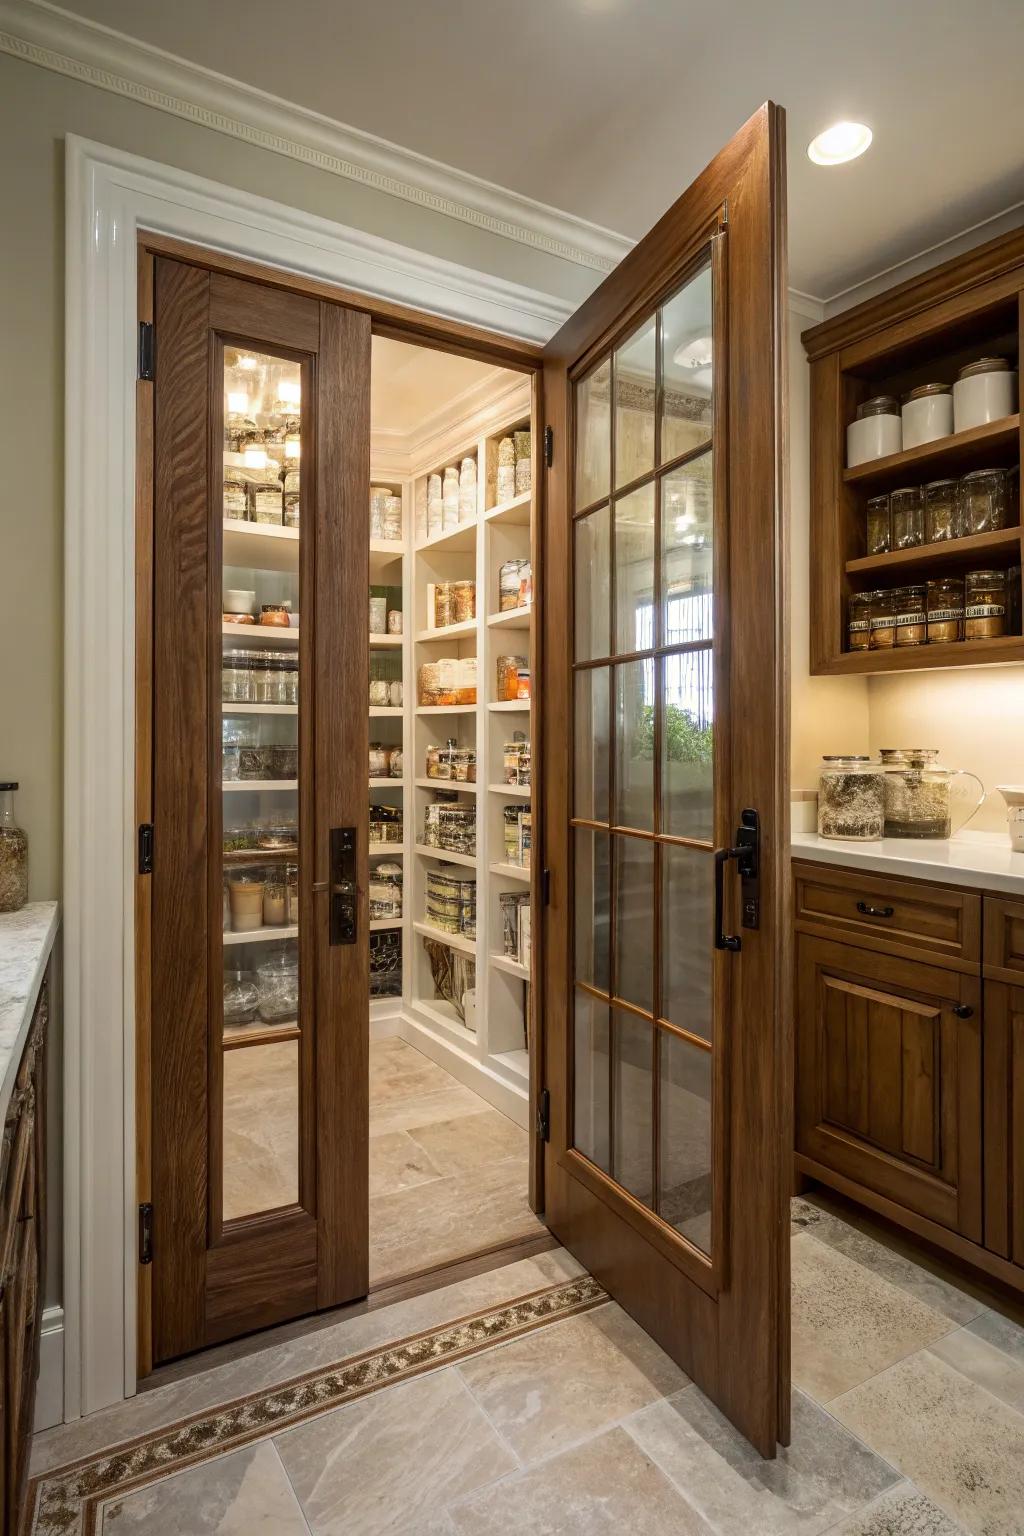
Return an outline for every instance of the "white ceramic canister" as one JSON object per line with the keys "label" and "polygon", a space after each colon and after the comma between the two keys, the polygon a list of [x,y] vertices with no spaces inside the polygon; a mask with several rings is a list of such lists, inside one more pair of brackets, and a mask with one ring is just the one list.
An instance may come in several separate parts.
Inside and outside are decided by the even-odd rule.
{"label": "white ceramic canister", "polygon": [[1007,806],[1007,816],[1010,844],[1014,851],[1024,853],[1024,784],[997,786],[997,790],[1003,797]]}
{"label": "white ceramic canister", "polygon": [[953,389],[954,428],[957,433],[1013,415],[1017,408],[1018,378],[1016,370],[1011,369],[1005,358],[981,358],[961,370]]}
{"label": "white ceramic canister", "polygon": [[902,448],[902,425],[897,399],[887,396],[879,396],[864,402],[858,407],[857,418],[847,426],[847,467],[852,468],[858,465],[899,452]]}
{"label": "white ceramic canister", "polygon": [[919,386],[909,393],[904,402],[901,413],[902,427],[902,448],[906,450],[953,434],[953,401],[949,387],[941,382]]}

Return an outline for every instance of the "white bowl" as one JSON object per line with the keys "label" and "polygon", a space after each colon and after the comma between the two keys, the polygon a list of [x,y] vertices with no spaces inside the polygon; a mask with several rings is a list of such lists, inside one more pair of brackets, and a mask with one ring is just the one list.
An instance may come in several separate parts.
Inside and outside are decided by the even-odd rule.
{"label": "white bowl", "polygon": [[255,591],[239,589],[227,589],[224,594],[224,612],[235,614],[252,614],[256,595]]}

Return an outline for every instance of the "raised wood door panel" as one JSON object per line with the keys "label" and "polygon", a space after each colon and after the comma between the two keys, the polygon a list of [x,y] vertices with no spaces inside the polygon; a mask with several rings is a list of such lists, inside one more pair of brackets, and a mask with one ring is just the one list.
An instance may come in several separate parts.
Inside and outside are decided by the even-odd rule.
{"label": "raised wood door panel", "polygon": [[1024,1265],[1024,984],[1018,986],[986,979],[984,983],[984,1115],[985,1161],[984,1238],[985,1247],[1019,1265]]}
{"label": "raised wood door panel", "polygon": [[[541,770],[546,791],[541,840],[551,888],[543,924],[544,1078],[551,1100],[551,1136],[545,1155],[545,1215],[554,1231],[767,1456],[788,1436],[788,1228],[784,1150],[788,1145],[789,915],[785,517],[780,309],[784,267],[783,114],[770,105],[761,109],[556,337],[545,351],[544,412],[553,450],[544,485],[542,618],[545,673]],[[715,848],[730,847],[744,807],[758,811],[761,829],[760,924],[740,930],[738,881],[726,873],[725,919],[742,944],[714,947]]]}
{"label": "raised wood door panel", "polygon": [[977,971],[981,953],[981,896],[954,888],[808,862],[794,863],[794,919],[799,930],[828,936],[845,937],[858,945],[912,958],[927,955],[932,963],[946,964],[968,971]]}
{"label": "raised wood door panel", "polygon": [[797,1150],[817,1163],[978,1243],[982,1236],[982,1154],[980,987],[976,978],[927,964],[871,953],[849,945],[800,934],[797,941]]}
{"label": "raised wood door panel", "polygon": [[1013,984],[1019,982],[1024,984],[1024,903],[988,895],[984,899],[984,967],[986,976]]}

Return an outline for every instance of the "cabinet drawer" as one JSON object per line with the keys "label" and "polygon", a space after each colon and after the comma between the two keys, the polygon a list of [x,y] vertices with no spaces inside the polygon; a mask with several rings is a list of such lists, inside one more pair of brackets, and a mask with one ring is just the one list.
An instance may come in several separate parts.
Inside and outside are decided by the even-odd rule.
{"label": "cabinet drawer", "polygon": [[975,968],[980,959],[981,896],[952,888],[804,863],[795,865],[795,919],[799,927],[898,955],[926,954],[929,959],[961,969]]}
{"label": "cabinet drawer", "polygon": [[1024,902],[986,896],[984,902],[984,962],[986,975],[1015,984],[1024,984]]}

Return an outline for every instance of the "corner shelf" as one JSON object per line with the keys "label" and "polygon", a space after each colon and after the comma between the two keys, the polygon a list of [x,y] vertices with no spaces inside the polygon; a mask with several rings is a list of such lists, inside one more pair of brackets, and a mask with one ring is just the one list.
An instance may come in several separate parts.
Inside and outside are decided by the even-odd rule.
{"label": "corner shelf", "polygon": [[417,542],[415,547],[417,554],[435,550],[443,550],[453,552],[468,552],[475,548],[478,519],[474,517],[451,528],[444,530]]}
{"label": "corner shelf", "polygon": [[493,953],[489,955],[489,963],[495,968],[522,980],[529,981],[531,973],[529,967],[504,955]]}
{"label": "corner shelf", "polygon": [[885,488],[894,486],[905,477],[913,484],[919,476],[923,480],[941,478],[962,469],[989,467],[981,461],[989,457],[1003,463],[1016,462],[1020,429],[1020,413],[995,422],[982,425],[844,470],[843,481],[847,484]]}
{"label": "corner shelf", "polygon": [[528,604],[523,606],[489,615],[487,619],[488,628],[504,628],[529,630],[531,622],[532,605]]}
{"label": "corner shelf", "polygon": [[479,622],[475,619],[470,619],[438,628],[420,630],[415,637],[416,641],[421,644],[438,642],[476,635]]}
{"label": "corner shelf", "polygon": [[503,796],[530,800],[532,791],[531,786],[515,785],[489,784],[488,789],[490,793],[499,794]]}
{"label": "corner shelf", "polygon": [[422,936],[446,945],[451,948],[474,958],[476,957],[476,940],[467,939],[463,935],[450,933],[422,920],[415,920],[413,924],[414,931]]}
{"label": "corner shelf", "polygon": [[486,510],[484,519],[489,523],[498,523],[503,522],[516,526],[530,526],[533,494],[532,489],[520,494],[508,501]]}
{"label": "corner shelf", "polygon": [[531,883],[531,868],[527,866],[521,866],[503,862],[491,862],[488,867],[491,874],[516,880],[527,884]]}
{"label": "corner shelf", "polygon": [[399,649],[403,643],[403,635],[386,633],[371,633],[369,637],[370,649],[388,649],[392,648]]}

